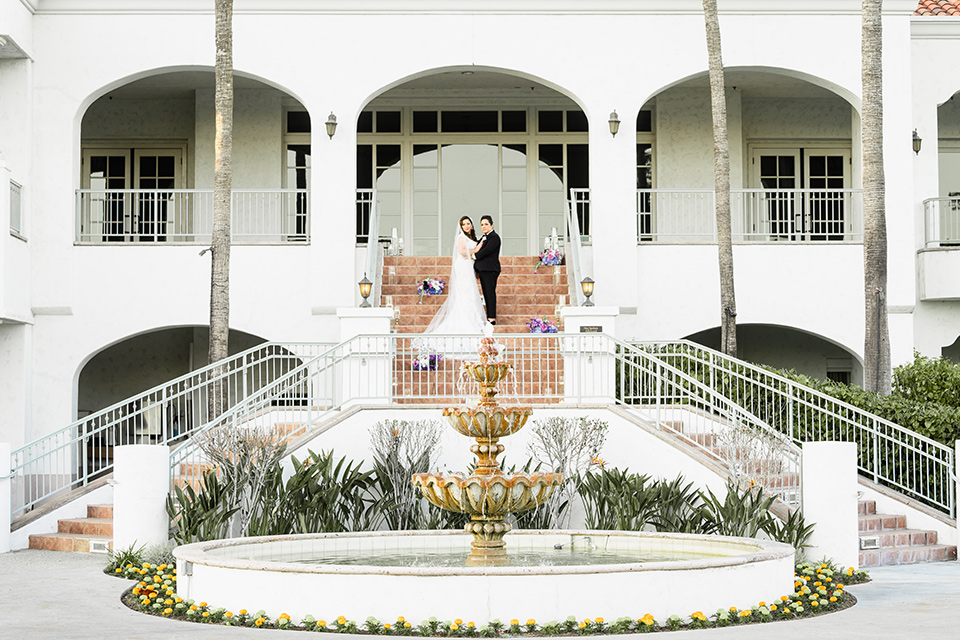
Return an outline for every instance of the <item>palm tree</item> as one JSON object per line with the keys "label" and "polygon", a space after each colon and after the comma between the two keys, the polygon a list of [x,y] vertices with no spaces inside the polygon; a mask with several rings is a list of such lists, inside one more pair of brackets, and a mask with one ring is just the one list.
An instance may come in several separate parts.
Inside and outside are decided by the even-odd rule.
{"label": "palm tree", "polygon": [[883,163],[882,106],[882,0],[862,0],[862,116],[861,120],[864,223],[863,251],[864,261],[865,327],[864,360],[864,389],[887,395],[891,392],[891,368],[886,293],[887,287],[887,244],[885,214],[885,183]]}
{"label": "palm tree", "polygon": [[[215,77],[215,166],[210,299],[209,362],[214,363],[228,356],[229,316],[229,281],[232,169],[233,77],[232,50],[232,22],[233,0],[215,0],[216,52]],[[214,385],[209,397],[208,406],[211,420],[225,409],[226,397],[221,385]]]}
{"label": "palm tree", "polygon": [[721,324],[721,350],[726,354],[736,358],[737,352],[736,315],[730,205],[730,168],[723,63],[722,65],[720,30],[716,0],[703,0],[708,55],[714,139],[715,202],[720,280]]}

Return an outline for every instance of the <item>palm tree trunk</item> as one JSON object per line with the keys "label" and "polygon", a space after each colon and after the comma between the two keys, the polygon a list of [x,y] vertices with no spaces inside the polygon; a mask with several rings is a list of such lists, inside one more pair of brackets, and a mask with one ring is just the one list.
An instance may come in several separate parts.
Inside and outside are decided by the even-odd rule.
{"label": "palm tree trunk", "polygon": [[887,395],[891,392],[891,366],[886,296],[887,290],[887,242],[885,216],[885,182],[883,162],[882,65],[882,0],[862,0],[862,147],[864,226],[863,252],[864,262],[865,328],[864,359],[864,389]]}
{"label": "palm tree trunk", "polygon": [[717,0],[703,0],[709,68],[714,139],[715,202],[720,283],[721,321],[721,351],[733,357],[737,356],[736,307],[732,243],[730,197],[730,168],[724,78],[721,50],[720,29],[717,8]]}
{"label": "palm tree trunk", "polygon": [[[212,254],[210,301],[209,363],[213,363],[223,359],[228,355],[229,317],[229,279],[232,173],[233,74],[232,53],[232,22],[233,0],[215,0],[216,48],[215,83],[215,114],[216,119],[215,146],[214,207],[211,250]],[[216,384],[212,387],[209,399],[209,411],[211,419],[224,411],[226,407],[225,385]]]}

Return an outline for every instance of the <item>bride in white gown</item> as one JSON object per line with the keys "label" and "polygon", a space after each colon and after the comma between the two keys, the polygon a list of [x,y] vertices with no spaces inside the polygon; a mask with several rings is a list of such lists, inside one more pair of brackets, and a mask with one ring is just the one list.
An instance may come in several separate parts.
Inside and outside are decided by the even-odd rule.
{"label": "bride in white gown", "polygon": [[478,244],[474,234],[472,221],[467,215],[460,219],[453,252],[451,273],[447,283],[447,298],[424,332],[426,334],[441,334],[450,335],[473,334],[492,335],[494,327],[487,319],[476,281],[473,265],[473,257]]}

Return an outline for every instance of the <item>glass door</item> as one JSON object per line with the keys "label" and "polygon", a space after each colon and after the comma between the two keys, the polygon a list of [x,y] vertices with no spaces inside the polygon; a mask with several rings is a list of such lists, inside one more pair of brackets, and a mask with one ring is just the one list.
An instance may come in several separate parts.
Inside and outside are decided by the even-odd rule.
{"label": "glass door", "polygon": [[132,226],[137,240],[144,242],[166,242],[168,234],[173,233],[178,217],[176,195],[169,190],[177,189],[180,181],[181,151],[174,149],[137,149],[134,154],[137,195],[136,218]]}
{"label": "glass door", "polygon": [[849,153],[845,151],[827,151],[811,149],[805,151],[806,197],[804,223],[808,239],[838,241],[844,239],[848,192],[842,191],[848,187],[846,168],[849,164]]}
{"label": "glass door", "polygon": [[762,210],[765,220],[744,220],[744,228],[750,235],[757,234],[767,235],[771,239],[795,239],[801,224],[799,217],[800,209],[796,191],[799,182],[800,156],[799,150],[786,150],[758,150],[754,159],[754,167],[757,174],[757,183],[764,189],[763,198],[765,204]]}
{"label": "glass door", "polygon": [[128,188],[129,164],[129,150],[121,149],[84,150],[82,158],[83,165],[82,188],[90,190],[81,202],[79,235],[81,240],[91,241],[116,242],[124,241],[128,227],[129,208],[127,207],[126,196],[121,190]]}

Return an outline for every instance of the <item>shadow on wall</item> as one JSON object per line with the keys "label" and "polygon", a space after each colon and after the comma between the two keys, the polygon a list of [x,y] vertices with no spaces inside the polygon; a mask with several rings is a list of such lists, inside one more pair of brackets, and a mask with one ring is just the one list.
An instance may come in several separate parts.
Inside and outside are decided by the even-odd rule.
{"label": "shadow on wall", "polygon": [[[138,335],[106,348],[91,359],[81,371],[78,386],[78,419],[206,365],[209,341],[207,326],[164,329]],[[240,352],[267,341],[263,338],[238,331],[231,331],[229,338],[230,355]]]}
{"label": "shadow on wall", "polygon": [[[862,364],[854,354],[833,343],[811,334],[787,327],[755,324],[738,325],[737,337],[739,358],[747,361],[780,369],[791,369],[808,376],[824,380],[828,379],[849,384],[861,385],[863,376]],[[716,327],[687,336],[686,339],[716,350],[720,350],[720,328]]]}

